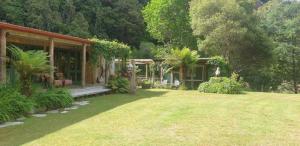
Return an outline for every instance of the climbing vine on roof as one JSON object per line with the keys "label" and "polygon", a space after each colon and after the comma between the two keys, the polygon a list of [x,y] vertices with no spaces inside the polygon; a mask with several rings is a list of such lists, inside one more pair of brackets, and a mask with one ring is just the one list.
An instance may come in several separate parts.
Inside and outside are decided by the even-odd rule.
{"label": "climbing vine on roof", "polygon": [[98,58],[101,54],[105,59],[106,61],[110,61],[116,58],[120,59],[125,60],[130,57],[131,50],[129,46],[123,43],[122,43],[115,41],[102,40],[95,38],[94,38],[90,40],[93,42],[92,47],[91,60],[93,64],[96,64],[98,62]]}

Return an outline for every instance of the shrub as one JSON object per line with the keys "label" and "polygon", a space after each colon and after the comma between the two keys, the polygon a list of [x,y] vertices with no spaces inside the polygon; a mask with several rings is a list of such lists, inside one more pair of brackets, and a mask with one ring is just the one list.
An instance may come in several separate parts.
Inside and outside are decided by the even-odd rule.
{"label": "shrub", "polygon": [[111,77],[110,81],[108,83],[108,88],[112,89],[113,92],[118,93],[128,93],[129,91],[129,83],[128,79],[123,77],[118,76],[116,77]]}
{"label": "shrub", "polygon": [[7,121],[14,120],[20,117],[25,116],[32,110],[33,105],[34,105],[32,101],[28,99],[24,96],[22,95],[14,88],[6,86],[1,86],[0,89],[0,123],[6,122]]}
{"label": "shrub", "polygon": [[35,102],[36,102],[36,108],[39,110],[43,110],[43,111],[56,109],[68,107],[72,105],[73,101],[73,99],[70,93],[65,89],[53,89],[46,92],[40,93],[36,95],[33,97]]}
{"label": "shrub", "polygon": [[211,93],[228,94],[238,94],[242,93],[242,87],[240,83],[233,79],[232,79],[225,77],[213,77],[207,82],[201,83],[198,89],[200,92]]}
{"label": "shrub", "polygon": [[277,91],[280,93],[290,93],[288,94],[294,93],[294,87],[293,83],[286,81],[284,81],[278,86]]}
{"label": "shrub", "polygon": [[147,80],[144,80],[141,85],[143,89],[150,89],[151,87],[151,81]]}
{"label": "shrub", "polygon": [[184,84],[180,84],[179,88],[177,89],[182,90],[188,90],[189,88]]}

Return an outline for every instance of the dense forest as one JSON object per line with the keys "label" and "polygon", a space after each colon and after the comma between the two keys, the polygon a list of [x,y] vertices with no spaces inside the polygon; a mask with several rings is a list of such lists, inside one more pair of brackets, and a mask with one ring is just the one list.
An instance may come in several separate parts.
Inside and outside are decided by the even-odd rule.
{"label": "dense forest", "polygon": [[133,53],[134,57],[139,58],[156,58],[162,56],[167,53],[172,48],[177,48],[181,49],[187,47],[193,50],[197,50],[201,57],[206,57],[221,56],[227,61],[230,66],[231,71],[240,74],[248,82],[252,89],[262,91],[267,91],[281,89],[290,89],[294,92],[297,92],[300,75],[300,2],[296,0],[219,0],[212,1],[210,0],[2,0],[0,7],[0,20],[11,23],[66,34],[87,38],[95,37],[113,40],[115,39],[130,45],[134,48]]}
{"label": "dense forest", "polygon": [[138,46],[141,41],[146,38],[145,33],[145,26],[141,11],[143,7],[147,2],[146,0],[73,0],[1,0],[0,11],[0,20],[15,24],[41,29],[49,31],[87,38],[96,36],[97,37],[111,39],[117,39],[130,45],[134,46]]}

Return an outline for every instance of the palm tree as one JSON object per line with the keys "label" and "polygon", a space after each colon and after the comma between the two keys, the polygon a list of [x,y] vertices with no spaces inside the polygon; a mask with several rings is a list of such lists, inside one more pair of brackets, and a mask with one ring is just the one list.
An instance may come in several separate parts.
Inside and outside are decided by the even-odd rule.
{"label": "palm tree", "polygon": [[8,48],[10,51],[12,55],[11,62],[13,65],[15,69],[19,74],[20,76],[21,88],[21,92],[22,94],[27,96],[31,96],[32,92],[32,88],[31,86],[32,82],[31,77],[39,73],[44,73],[49,72],[52,68],[49,64],[48,55],[46,52],[42,51],[24,51],[19,48],[15,46],[12,46]]}
{"label": "palm tree", "polygon": [[180,80],[183,81],[184,81],[185,77],[185,70],[186,68],[191,66],[195,64],[196,64],[199,59],[200,56],[198,55],[197,51],[192,51],[188,48],[184,48],[181,50],[177,48],[178,49],[172,49],[170,54],[169,55],[168,54],[164,63],[170,65],[171,65],[171,69],[178,67],[180,68]]}

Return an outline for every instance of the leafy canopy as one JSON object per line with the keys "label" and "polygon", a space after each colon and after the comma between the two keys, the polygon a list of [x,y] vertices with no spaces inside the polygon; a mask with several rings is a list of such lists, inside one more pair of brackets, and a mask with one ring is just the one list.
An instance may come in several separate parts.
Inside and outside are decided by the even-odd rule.
{"label": "leafy canopy", "polygon": [[98,38],[94,38],[90,40],[93,42],[91,49],[92,47],[92,55],[91,60],[92,58],[92,63],[94,63],[98,62],[98,58],[101,54],[107,61],[112,61],[112,59],[116,58],[125,59],[129,58],[131,52],[131,48],[127,45],[126,44],[115,41],[111,41],[96,39]]}
{"label": "leafy canopy", "polygon": [[22,75],[23,74],[29,76],[27,75],[32,75],[38,73],[43,73],[48,72],[51,70],[51,66],[49,65],[49,61],[47,52],[41,51],[32,50],[30,51],[24,51],[21,49],[15,46],[11,46],[13,47],[9,47],[9,49],[11,52],[13,57],[12,58],[12,62],[17,72],[18,72]]}
{"label": "leafy canopy", "polygon": [[156,39],[166,44],[170,44],[171,46],[180,48],[185,47],[196,48],[196,40],[192,34],[192,30],[190,25],[189,8],[189,0],[151,0],[145,8],[144,7],[143,14],[144,18],[147,25],[147,31]]}
{"label": "leafy canopy", "polygon": [[177,48],[176,49],[172,49],[170,54],[165,58],[165,62],[163,63],[171,65],[175,67],[178,67],[182,65],[189,66],[196,64],[200,57],[197,51],[192,51],[188,48],[184,48],[181,50]]}
{"label": "leafy canopy", "polygon": [[269,49],[270,51],[270,42],[266,35],[259,26],[259,19],[255,13],[256,9],[255,3],[251,0],[213,0],[215,1],[207,0],[191,0],[191,6],[190,13],[192,21],[191,23],[194,35],[197,35],[200,50],[211,56],[221,55],[231,64],[234,70],[239,71],[246,71],[251,66],[264,65],[264,64],[270,56]]}
{"label": "leafy canopy", "polygon": [[293,83],[295,93],[297,93],[297,85],[299,81],[300,77],[300,26],[300,1],[287,1],[275,0],[268,3],[260,9],[259,13],[263,20],[262,27],[267,31],[269,36],[272,38],[275,43],[275,48],[273,49],[274,61],[272,68],[272,72],[274,75],[275,80],[279,80],[281,83],[283,80],[288,81],[292,81]]}

